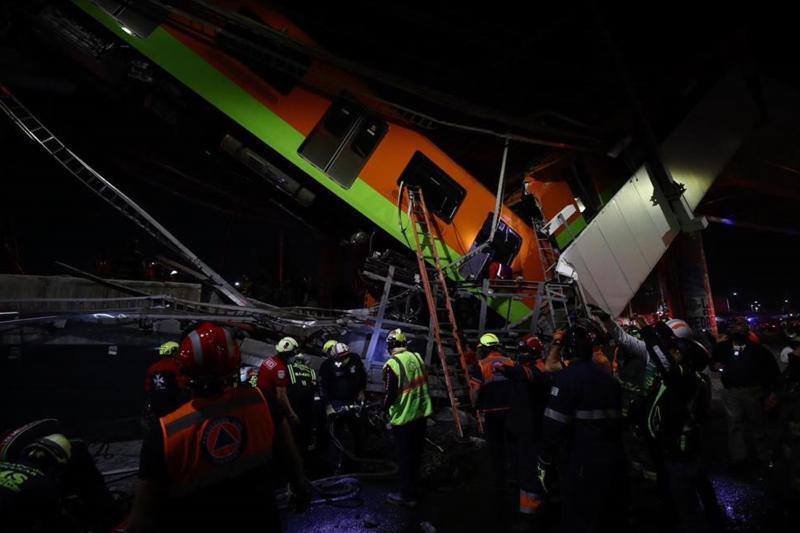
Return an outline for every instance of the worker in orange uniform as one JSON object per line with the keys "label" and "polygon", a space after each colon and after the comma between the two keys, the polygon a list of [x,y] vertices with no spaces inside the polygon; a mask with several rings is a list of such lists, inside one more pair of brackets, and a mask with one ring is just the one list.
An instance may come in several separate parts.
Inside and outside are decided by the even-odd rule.
{"label": "worker in orange uniform", "polygon": [[[517,437],[512,430],[510,419],[515,392],[515,382],[528,380],[532,377],[528,370],[504,354],[498,338],[495,334],[488,333],[481,336],[477,348],[478,362],[470,367],[470,394],[473,404],[484,421],[484,432],[490,456],[493,484],[500,502],[498,508],[504,507],[502,501],[507,477],[506,472],[507,458],[516,453]],[[520,484],[520,510],[526,514],[534,513],[540,504],[535,496],[534,488],[521,479]],[[529,478],[535,479],[535,472],[531,471]],[[508,518],[502,515],[502,519]]]}
{"label": "worker in orange uniform", "polygon": [[175,411],[161,418],[144,437],[140,458],[139,479],[128,531],[280,531],[279,517],[272,498],[276,477],[273,465],[281,464],[287,467],[295,503],[301,509],[310,501],[299,455],[294,445],[290,428],[279,410],[270,406],[258,388],[236,387],[241,359],[238,345],[229,331],[213,323],[203,323],[183,339],[178,357],[181,372],[187,377],[192,399]]}
{"label": "worker in orange uniform", "polygon": [[[519,473],[520,483],[520,494],[519,511],[525,519],[535,519],[541,514],[544,492],[538,481],[536,466],[539,447],[541,443],[543,413],[548,397],[551,384],[550,374],[546,372],[543,357],[544,345],[536,335],[527,335],[518,341],[515,359],[527,372],[524,380],[514,382],[514,392],[512,396],[512,407],[509,417],[509,428],[516,444],[516,453],[512,466]],[[522,520],[523,523],[531,520]]]}

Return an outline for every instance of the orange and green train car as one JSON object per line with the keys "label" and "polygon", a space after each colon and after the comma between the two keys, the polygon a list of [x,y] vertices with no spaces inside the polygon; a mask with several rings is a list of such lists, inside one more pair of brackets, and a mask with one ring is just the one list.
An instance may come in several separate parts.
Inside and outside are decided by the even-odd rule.
{"label": "orange and green train car", "polygon": [[[496,196],[422,134],[360,97],[339,98],[328,96],[331,92],[311,89],[320,84],[337,89],[341,94],[364,94],[368,91],[356,77],[318,61],[309,61],[300,83],[281,84],[227,53],[212,30],[176,16],[174,12],[151,24],[146,33],[126,28],[120,2],[73,0],[74,4],[245,129],[307,175],[404,245],[414,247],[406,215],[398,207],[399,182],[420,185],[435,216],[444,242],[440,251],[447,261],[456,261],[487,235]],[[531,280],[545,279],[534,230],[505,207],[495,241],[501,240],[499,248],[515,274]],[[213,4],[234,13],[242,13],[306,46],[316,46],[312,40],[283,16],[254,0],[215,0]],[[555,214],[573,199],[567,183],[550,184],[553,201],[544,200],[545,215]],[[515,321],[530,313],[530,306],[522,302],[494,301],[492,308]],[[487,257],[477,256],[463,266],[460,275],[465,275],[464,269],[479,268]],[[574,227],[584,225],[580,213],[571,222]]]}

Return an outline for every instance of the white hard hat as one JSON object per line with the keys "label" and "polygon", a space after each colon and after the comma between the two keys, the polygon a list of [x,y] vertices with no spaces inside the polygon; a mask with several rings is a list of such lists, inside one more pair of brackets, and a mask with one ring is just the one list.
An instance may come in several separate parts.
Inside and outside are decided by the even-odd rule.
{"label": "white hard hat", "polygon": [[669,326],[676,337],[685,339],[690,338],[694,335],[689,325],[684,321],[680,319],[671,319],[666,322],[667,326]]}
{"label": "white hard hat", "polygon": [[786,364],[790,363],[790,358],[795,350],[791,347],[788,346],[783,348],[780,354],[780,362]]}
{"label": "white hard hat", "polygon": [[346,344],[341,342],[337,342],[331,350],[331,355],[334,357],[340,357],[346,355],[350,353],[350,347]]}
{"label": "white hard hat", "polygon": [[285,337],[278,342],[276,346],[276,351],[279,353],[289,353],[295,351],[299,348],[299,344],[294,338],[290,337]]}

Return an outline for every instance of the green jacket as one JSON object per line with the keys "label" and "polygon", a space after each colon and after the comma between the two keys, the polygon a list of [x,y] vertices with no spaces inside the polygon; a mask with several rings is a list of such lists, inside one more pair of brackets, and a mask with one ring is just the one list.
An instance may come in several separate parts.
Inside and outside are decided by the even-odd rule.
{"label": "green jacket", "polygon": [[398,377],[398,396],[389,408],[389,422],[397,427],[431,415],[433,410],[424,363],[420,355],[409,351],[404,351],[391,356],[384,366],[384,373],[388,369]]}

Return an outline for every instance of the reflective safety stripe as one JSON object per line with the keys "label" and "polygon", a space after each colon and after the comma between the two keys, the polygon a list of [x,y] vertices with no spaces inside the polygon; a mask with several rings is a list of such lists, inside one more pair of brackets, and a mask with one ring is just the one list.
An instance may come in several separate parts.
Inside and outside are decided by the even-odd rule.
{"label": "reflective safety stripe", "polygon": [[540,495],[534,492],[531,492],[520,489],[519,492],[519,512],[523,514],[535,514],[540,509],[542,502]]}
{"label": "reflective safety stripe", "polygon": [[173,485],[170,489],[170,494],[176,497],[184,495],[225,480],[232,479],[252,469],[267,465],[271,457],[271,453],[252,455],[234,462],[224,468],[219,468],[208,471],[200,475],[186,479],[177,485]]}
{"label": "reflective safety stripe", "polygon": [[293,386],[300,380],[306,379],[311,381],[313,386],[317,380],[315,371],[310,367],[301,363],[294,363],[287,366],[289,373],[290,382]]}
{"label": "reflective safety stripe", "polygon": [[400,393],[407,393],[419,388],[427,384],[427,379],[425,375],[422,375],[415,378],[408,383],[405,387],[400,390]]}
{"label": "reflective safety stripe", "polygon": [[262,396],[258,395],[247,395],[234,399],[232,402],[224,404],[213,404],[189,413],[182,417],[172,421],[165,425],[166,436],[169,437],[182,430],[195,425],[205,420],[228,413],[233,408],[259,404],[264,401]]}
{"label": "reflective safety stripe", "polygon": [[562,423],[567,424],[571,422],[573,418],[572,416],[566,415],[559,412],[550,408],[546,408],[544,412],[544,416],[546,417]]}
{"label": "reflective safety stripe", "polygon": [[576,419],[585,420],[592,420],[615,419],[621,418],[621,411],[618,409],[598,409],[594,410],[576,410],[574,415]]}

